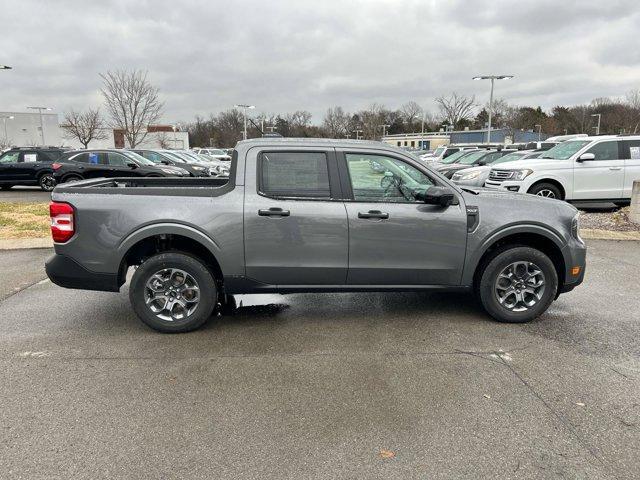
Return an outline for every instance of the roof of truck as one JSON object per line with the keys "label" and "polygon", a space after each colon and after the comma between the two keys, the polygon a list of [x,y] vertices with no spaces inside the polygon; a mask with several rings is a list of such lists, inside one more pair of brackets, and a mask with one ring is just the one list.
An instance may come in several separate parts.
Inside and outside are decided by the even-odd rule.
{"label": "roof of truck", "polygon": [[407,152],[399,148],[384,142],[365,140],[341,139],[319,138],[285,138],[266,137],[243,140],[238,142],[235,148],[245,150],[257,146],[293,146],[316,147],[332,147],[336,148],[353,147],[364,147],[397,151],[407,154]]}

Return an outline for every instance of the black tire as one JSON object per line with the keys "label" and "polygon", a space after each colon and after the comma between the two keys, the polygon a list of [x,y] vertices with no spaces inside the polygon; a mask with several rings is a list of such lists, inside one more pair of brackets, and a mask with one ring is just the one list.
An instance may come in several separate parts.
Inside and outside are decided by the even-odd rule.
{"label": "black tire", "polygon": [[[497,250],[481,272],[479,281],[476,286],[478,295],[485,310],[497,321],[511,323],[524,323],[536,318],[546,311],[555,298],[558,287],[558,279],[556,270],[553,263],[546,254],[534,248],[522,246],[507,246],[501,249]],[[506,307],[499,302],[496,287],[500,273],[515,262],[529,262],[538,267],[544,276],[544,289],[541,293],[541,297],[535,304],[523,311],[515,311]],[[530,295],[526,298],[531,299]]]}
{"label": "black tire", "polygon": [[630,199],[629,201],[625,201],[615,202],[614,203],[616,206],[621,208],[630,206]]}
{"label": "black tire", "polygon": [[[130,300],[134,310],[140,319],[147,325],[157,331],[165,333],[178,333],[191,331],[203,325],[211,316],[217,303],[217,289],[214,276],[204,263],[195,257],[187,254],[176,252],[168,252],[153,256],[144,261],[136,270],[132,278],[130,289]],[[182,319],[169,320],[158,317],[146,303],[151,291],[147,289],[147,283],[159,271],[174,269],[184,272],[194,280],[199,290],[199,300],[194,310]],[[180,306],[178,312],[182,311]],[[160,311],[161,315],[165,310]]]}
{"label": "black tire", "polygon": [[562,192],[560,190],[557,186],[551,183],[546,183],[542,182],[544,183],[539,183],[532,186],[527,193],[535,195],[542,196],[548,198],[552,198],[560,200],[563,200]]}
{"label": "black tire", "polygon": [[63,183],[67,183],[71,182],[80,181],[84,179],[81,176],[77,175],[69,175],[64,178]]}
{"label": "black tire", "polygon": [[56,182],[54,178],[52,173],[45,173],[38,178],[38,184],[43,191],[47,192],[51,192],[56,186]]}
{"label": "black tire", "polygon": [[0,188],[2,190],[9,190],[14,186],[12,185],[1,185]]}

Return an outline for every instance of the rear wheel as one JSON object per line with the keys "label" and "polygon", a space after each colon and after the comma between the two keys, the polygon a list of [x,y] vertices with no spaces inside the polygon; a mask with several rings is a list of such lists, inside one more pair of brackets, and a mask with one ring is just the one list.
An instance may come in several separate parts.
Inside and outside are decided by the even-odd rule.
{"label": "rear wheel", "polygon": [[562,200],[563,198],[562,194],[559,188],[555,185],[551,183],[540,183],[531,187],[527,193],[548,198],[550,198]]}
{"label": "rear wheel", "polygon": [[66,183],[74,182],[83,180],[83,178],[81,176],[77,175],[69,175],[64,178],[63,182]]}
{"label": "rear wheel", "polygon": [[622,208],[622,207],[626,207],[630,205],[630,201],[622,201],[618,202],[614,202],[615,205]]}
{"label": "rear wheel", "polygon": [[54,179],[53,174],[49,173],[45,173],[38,179],[38,183],[40,187],[43,191],[50,192],[55,188],[56,184],[55,180]]}
{"label": "rear wheel", "polygon": [[558,278],[554,265],[547,255],[537,249],[521,246],[510,246],[497,251],[481,273],[480,280],[477,286],[479,296],[485,310],[495,319],[502,322],[519,323],[530,321],[545,312],[554,299],[558,288]]}
{"label": "rear wheel", "polygon": [[160,332],[169,333],[188,332],[201,326],[211,316],[217,301],[217,290],[214,277],[206,265],[196,258],[186,254],[175,252],[169,252],[152,256],[141,264],[134,273],[130,288],[130,300],[137,315],[146,325]]}
{"label": "rear wheel", "polygon": [[12,185],[1,185],[0,188],[2,190],[9,190],[14,186]]}

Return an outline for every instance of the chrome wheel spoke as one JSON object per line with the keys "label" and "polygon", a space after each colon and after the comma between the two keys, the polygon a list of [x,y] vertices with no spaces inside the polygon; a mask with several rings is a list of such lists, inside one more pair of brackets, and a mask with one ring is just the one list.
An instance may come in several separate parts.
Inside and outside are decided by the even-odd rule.
{"label": "chrome wheel spoke", "polygon": [[147,306],[159,319],[170,322],[187,318],[195,312],[200,300],[200,289],[194,277],[183,270],[170,268],[158,271],[151,276],[146,283],[145,296],[145,302]]}

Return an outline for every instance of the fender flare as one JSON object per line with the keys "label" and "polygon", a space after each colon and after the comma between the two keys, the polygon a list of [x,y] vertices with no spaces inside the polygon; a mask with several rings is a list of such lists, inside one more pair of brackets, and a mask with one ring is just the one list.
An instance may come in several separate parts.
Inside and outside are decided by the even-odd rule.
{"label": "fender flare", "polygon": [[475,248],[473,253],[469,252],[465,263],[461,285],[472,285],[474,274],[478,266],[481,259],[493,244],[502,239],[511,235],[518,234],[536,234],[544,237],[553,242],[560,252],[566,262],[564,250],[566,243],[560,234],[545,226],[537,224],[525,223],[527,224],[517,224],[508,226],[492,233],[483,239],[479,246]]}

